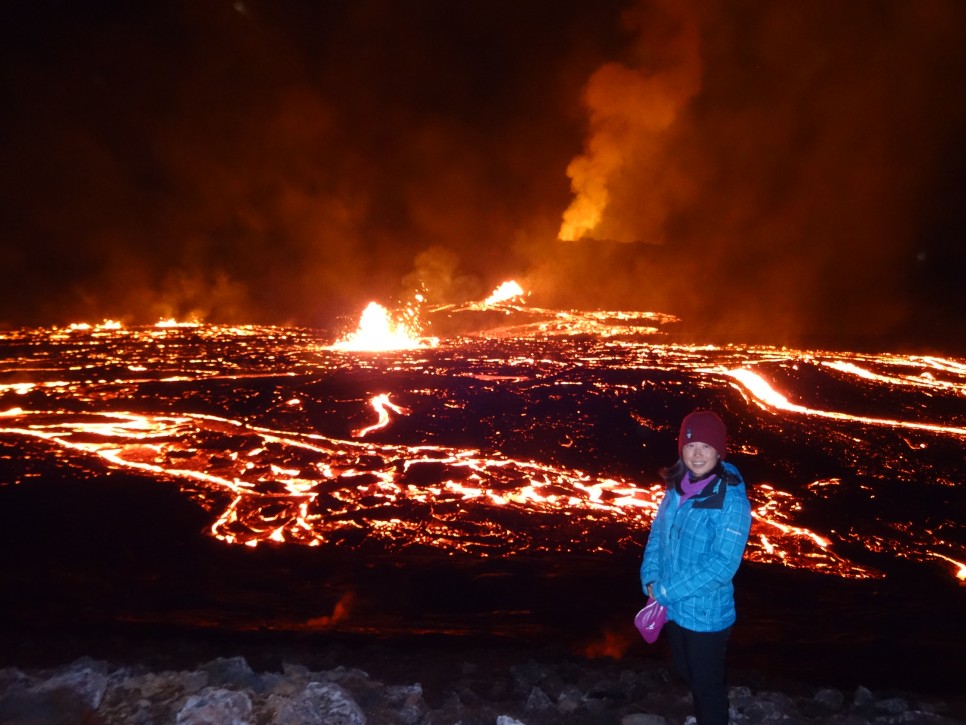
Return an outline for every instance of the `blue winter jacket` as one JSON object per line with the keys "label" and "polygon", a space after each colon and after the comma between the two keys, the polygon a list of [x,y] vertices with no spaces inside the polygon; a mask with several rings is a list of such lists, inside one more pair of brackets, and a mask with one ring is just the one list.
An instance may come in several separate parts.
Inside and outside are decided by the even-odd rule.
{"label": "blue winter jacket", "polygon": [[732,625],[736,618],[732,580],[740,564],[751,527],[751,513],[743,479],[733,465],[722,461],[722,475],[680,506],[681,494],[673,488],[667,491],[652,523],[641,568],[641,580],[646,595],[648,583],[653,583],[654,598],[667,607],[668,618],[686,629],[699,632],[719,631]]}

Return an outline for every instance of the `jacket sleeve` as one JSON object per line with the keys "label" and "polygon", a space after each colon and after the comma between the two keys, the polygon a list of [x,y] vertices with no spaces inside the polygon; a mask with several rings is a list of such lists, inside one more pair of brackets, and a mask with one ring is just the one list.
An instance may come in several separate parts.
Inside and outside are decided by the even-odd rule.
{"label": "jacket sleeve", "polygon": [[694,596],[706,595],[731,581],[740,565],[750,531],[751,521],[750,504],[742,486],[727,491],[720,524],[714,541],[714,550],[710,556],[704,557],[699,565],[661,582],[658,592],[660,602],[666,605]]}
{"label": "jacket sleeve", "polygon": [[666,492],[651,523],[640,572],[642,589],[647,596],[647,584],[651,582],[657,583],[660,570],[660,566],[663,544],[659,533],[661,529],[660,523],[663,519],[668,503],[669,496]]}

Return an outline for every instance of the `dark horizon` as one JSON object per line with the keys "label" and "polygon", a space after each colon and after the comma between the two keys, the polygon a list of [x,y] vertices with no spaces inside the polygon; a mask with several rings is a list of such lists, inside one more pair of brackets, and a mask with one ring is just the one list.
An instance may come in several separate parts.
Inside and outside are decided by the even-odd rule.
{"label": "dark horizon", "polygon": [[677,315],[691,338],[799,344],[838,339],[844,344],[958,352],[963,338],[966,151],[966,6],[953,0],[780,4],[611,0],[604,2],[349,2],[172,0],[140,6],[105,0],[79,6],[62,0],[13,1],[0,10],[0,197],[1,327],[111,319],[149,323],[163,317],[328,327],[374,300],[390,305],[420,291],[437,304],[481,299],[507,278],[521,282],[535,304],[558,307],[654,310]]}

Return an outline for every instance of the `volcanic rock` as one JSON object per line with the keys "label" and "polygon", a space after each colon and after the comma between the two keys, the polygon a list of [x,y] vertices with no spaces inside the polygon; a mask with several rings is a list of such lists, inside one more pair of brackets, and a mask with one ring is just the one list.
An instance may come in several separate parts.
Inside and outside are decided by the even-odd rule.
{"label": "volcanic rock", "polygon": [[[427,652],[421,670],[408,659],[406,680],[387,682],[359,667],[336,664],[319,670],[298,662],[284,662],[277,671],[255,671],[244,656],[218,657],[192,669],[172,670],[83,658],[55,668],[24,670],[12,667],[0,670],[0,722],[10,725],[85,723],[147,724],[170,722],[179,725],[376,725],[550,725],[554,723],[637,725],[673,725],[692,722],[690,694],[662,667],[652,663],[588,660],[569,657],[475,663]],[[925,701],[905,693],[877,694],[861,686],[850,696],[829,686],[811,692],[799,685],[786,692],[736,685],[730,689],[731,723],[920,723],[943,725],[966,722],[946,703]],[[391,672],[393,664],[385,659],[370,659],[371,669]],[[373,652],[366,656],[392,659],[392,652]]]}

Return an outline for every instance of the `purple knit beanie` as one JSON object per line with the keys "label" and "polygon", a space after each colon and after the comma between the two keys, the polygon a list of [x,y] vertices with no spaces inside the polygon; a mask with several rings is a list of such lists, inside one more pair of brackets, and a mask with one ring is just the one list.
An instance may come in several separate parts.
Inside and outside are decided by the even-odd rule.
{"label": "purple knit beanie", "polygon": [[727,434],[725,425],[718,415],[710,411],[694,411],[684,418],[681,425],[678,442],[678,450],[680,455],[685,444],[693,442],[701,442],[712,446],[716,451],[721,459],[725,459],[727,451],[726,444]]}

